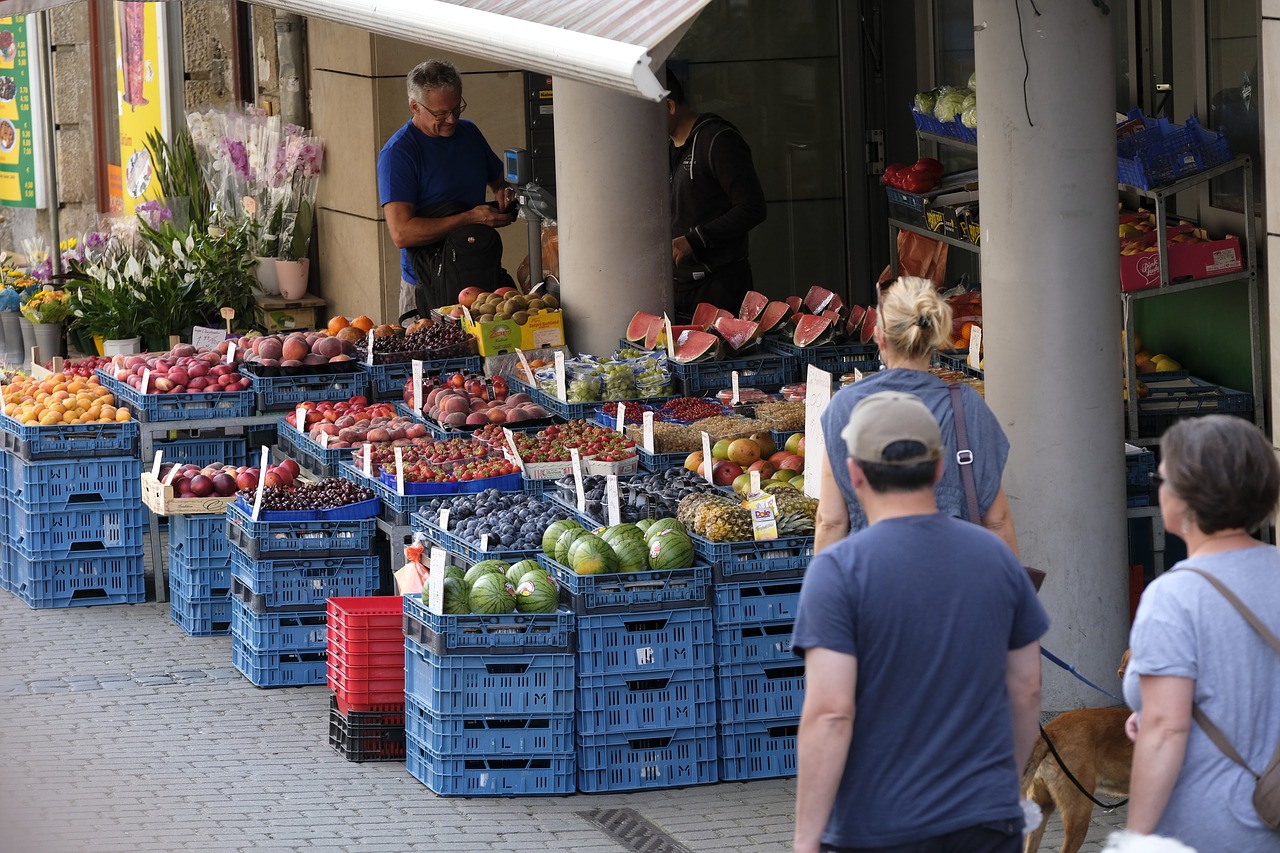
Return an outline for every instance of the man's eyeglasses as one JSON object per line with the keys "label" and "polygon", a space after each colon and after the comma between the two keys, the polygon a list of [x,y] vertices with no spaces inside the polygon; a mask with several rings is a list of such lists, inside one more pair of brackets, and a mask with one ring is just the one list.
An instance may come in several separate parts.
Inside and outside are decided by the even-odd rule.
{"label": "man's eyeglasses", "polygon": [[457,107],[449,110],[445,110],[437,112],[426,108],[423,104],[418,104],[419,109],[431,115],[435,120],[440,121],[450,116],[457,118],[464,112],[467,106],[465,99],[462,99]]}

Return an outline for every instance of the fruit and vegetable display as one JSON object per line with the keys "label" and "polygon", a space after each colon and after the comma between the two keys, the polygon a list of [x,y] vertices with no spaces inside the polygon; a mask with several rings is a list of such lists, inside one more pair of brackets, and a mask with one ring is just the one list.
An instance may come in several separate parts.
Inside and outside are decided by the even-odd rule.
{"label": "fruit and vegetable display", "polygon": [[[445,440],[429,440],[403,448],[401,455],[403,478],[406,483],[461,483],[518,473],[519,467],[502,456],[494,456],[486,446],[468,439],[449,439]],[[397,476],[394,448],[384,445],[371,447],[370,470],[373,475],[388,479]],[[362,449],[353,449],[353,459],[357,467],[363,471],[364,453]]]}
{"label": "fruit and vegetable display", "polygon": [[[424,378],[422,395],[424,415],[447,430],[468,430],[492,424],[517,424],[548,419],[550,414],[523,392],[510,393],[506,379],[498,375],[487,380],[484,376],[456,372],[446,377]],[[412,376],[406,384],[404,395],[406,404],[413,405]]]}
{"label": "fruit and vegetable display", "polygon": [[[566,403],[584,403],[626,400],[670,396],[676,393],[674,381],[668,368],[665,353],[645,353],[637,358],[621,358],[616,351],[610,358],[603,360],[586,354],[565,361]],[[552,397],[558,397],[554,365],[535,369],[535,380],[540,390]]]}
{"label": "fruit and vegetable display", "polygon": [[[625,411],[625,424],[642,423],[644,412],[652,412],[655,422],[691,423],[699,419],[729,414],[729,409],[726,405],[705,398],[691,397],[680,397],[664,402],[661,406],[639,403],[627,403]],[[609,402],[600,407],[600,412],[607,418],[616,422],[618,402]]]}
{"label": "fruit and vegetable display", "polygon": [[907,165],[895,163],[886,166],[881,178],[881,184],[915,194],[928,193],[938,185],[945,172],[943,164],[935,158],[920,158],[913,164]]}
{"label": "fruit and vegetable display", "polygon": [[[712,481],[719,486],[730,486],[736,492],[745,494],[749,484],[751,471],[759,471],[763,483],[771,479],[780,479],[800,489],[804,489],[802,473],[804,465],[805,439],[801,432],[788,437],[782,450],[777,448],[770,434],[765,433],[749,437],[719,439],[712,447]],[[705,459],[702,449],[689,454],[684,463],[685,468],[706,478]]]}
{"label": "fruit and vegetable display", "polygon": [[662,571],[684,569],[693,566],[695,561],[694,549],[683,524],[675,518],[668,517],[655,520],[643,519],[633,524],[628,522],[592,531],[585,529],[575,520],[567,519],[548,526],[545,530],[541,544],[543,554],[578,575],[591,575],[624,572]]}
{"label": "fruit and vegetable display", "polygon": [[[417,359],[448,358],[461,357],[474,353],[474,339],[463,331],[457,324],[441,321],[436,322],[426,319],[417,321],[407,329],[393,324],[388,334],[378,335],[375,327],[374,346],[374,364],[402,363]],[[367,362],[367,337],[354,344],[355,357],[358,361]]]}
{"label": "fruit and vegetable display", "polygon": [[[373,500],[376,496],[374,492],[349,480],[337,478],[328,478],[314,483],[295,483],[287,485],[268,486],[263,489],[260,510],[271,512],[283,511],[290,512],[333,509]],[[241,490],[237,496],[251,507],[257,493],[252,490]]]}
{"label": "fruit and vegetable display", "polygon": [[[714,542],[750,541],[754,536],[751,514],[742,504],[740,499],[720,494],[698,494],[688,496],[681,500],[676,518],[694,533]],[[763,491],[773,496],[777,507],[776,523],[779,537],[814,535],[818,500],[807,497],[789,483],[772,482],[762,486]]]}
{"label": "fruit and vegetable display", "polygon": [[244,361],[248,368],[268,375],[277,374],[281,371],[298,373],[317,372],[321,368],[345,365],[353,368],[354,343],[350,339],[330,335],[326,332],[296,332],[285,334],[279,333],[265,336],[255,335],[242,337],[237,345],[240,350],[245,350]]}
{"label": "fruit and vegetable display", "polygon": [[577,449],[582,460],[593,459],[600,462],[616,462],[636,456],[635,441],[619,432],[585,420],[574,420],[564,424],[553,424],[535,433],[513,433],[513,440],[523,463],[554,462],[565,462],[571,459],[570,449]]}
{"label": "fruit and vegetable display", "polygon": [[[78,359],[68,359],[63,361],[60,371],[65,375],[86,378],[93,375],[96,370],[111,365],[112,361],[111,357],[97,356],[90,356]],[[43,365],[45,369],[51,371],[55,370],[51,359]]]}
{"label": "fruit and vegetable display", "polygon": [[[746,436],[771,439],[769,425],[763,421],[738,415],[726,415],[701,419],[690,424],[655,423],[653,428],[654,436],[653,453],[677,453],[697,450],[702,447],[701,433],[706,432],[714,442],[724,438],[734,438]],[[627,436],[637,443],[643,442],[642,427],[628,424],[625,429]]]}
{"label": "fruit and vegetable display", "polygon": [[251,387],[250,378],[240,375],[235,364],[226,364],[222,355],[214,351],[199,353],[195,347],[188,345],[179,345],[167,353],[143,355],[117,355],[112,357],[109,367],[104,368],[117,380],[147,394],[211,393],[245,391]]}
{"label": "fruit and vegetable display", "polygon": [[[162,482],[167,481],[179,498],[219,496],[217,497],[233,497],[239,492],[248,493],[250,502],[262,474],[258,466],[235,466],[218,463],[202,467],[193,464],[163,463],[160,468],[158,478]],[[267,489],[292,486],[299,473],[298,463],[286,458],[278,465],[267,465],[265,476]]]}
{"label": "fruit and vegetable display", "polygon": [[458,293],[458,304],[447,311],[448,316],[462,319],[464,307],[469,311],[474,322],[491,322],[497,320],[511,320],[523,326],[530,316],[545,311],[557,311],[561,309],[558,299],[550,293],[522,294],[509,287],[503,287],[491,292],[475,287],[468,287]]}
{"label": "fruit and vegetable display", "polygon": [[[629,477],[618,481],[619,510],[622,522],[637,522],[644,519],[674,516],[680,500],[687,495],[718,490],[703,477],[685,468],[672,468],[663,471]],[[585,504],[583,512],[602,523],[607,520],[606,478],[601,476],[588,476],[583,478]],[[572,476],[557,481],[556,485],[565,503],[576,506],[576,485]]]}
{"label": "fruit and vegetable display", "polygon": [[977,121],[976,88],[976,72],[971,74],[965,86],[961,87],[943,85],[916,94],[912,106],[913,111],[919,114],[930,116],[942,125],[959,124],[970,130],[976,129]]}
{"label": "fruit and vegetable display", "polygon": [[[344,421],[338,428],[346,427],[357,421],[365,421],[380,417],[392,417],[395,413],[395,407],[389,403],[369,403],[365,397],[357,396],[345,401],[302,402],[299,406],[305,410],[305,422],[308,427],[324,423],[338,424],[339,421]],[[288,425],[297,430],[296,408],[290,410],[284,418]],[[350,416],[350,421],[343,420]]]}
{"label": "fruit and vegetable display", "polygon": [[3,386],[3,411],[6,416],[28,426],[46,426],[73,424],[125,422],[132,418],[128,407],[117,407],[113,394],[100,384],[96,376],[82,377],[58,373],[41,380],[26,376],[15,376],[10,384]]}
{"label": "fruit and vegetable display", "polygon": [[[451,564],[445,567],[443,610],[444,614],[505,614],[510,613],[543,614],[556,612],[559,604],[559,583],[534,560],[523,560],[511,563],[499,560],[484,560],[465,570]],[[428,602],[429,593],[425,588],[422,594],[424,606]]]}
{"label": "fruit and vegetable display", "polygon": [[421,510],[424,516],[438,524],[436,520],[441,509],[449,509],[448,532],[475,547],[479,547],[481,535],[488,535],[489,550],[516,551],[535,551],[541,546],[543,533],[551,523],[568,518],[569,511],[540,497],[517,492],[502,492],[493,488],[470,495],[429,499],[423,504]]}

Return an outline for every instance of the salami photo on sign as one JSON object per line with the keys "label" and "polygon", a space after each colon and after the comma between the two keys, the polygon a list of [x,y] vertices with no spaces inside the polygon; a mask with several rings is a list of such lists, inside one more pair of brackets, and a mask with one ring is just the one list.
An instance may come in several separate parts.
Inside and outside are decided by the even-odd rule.
{"label": "salami photo on sign", "polygon": [[13,149],[17,141],[17,131],[13,123],[7,119],[0,119],[0,151],[8,152]]}

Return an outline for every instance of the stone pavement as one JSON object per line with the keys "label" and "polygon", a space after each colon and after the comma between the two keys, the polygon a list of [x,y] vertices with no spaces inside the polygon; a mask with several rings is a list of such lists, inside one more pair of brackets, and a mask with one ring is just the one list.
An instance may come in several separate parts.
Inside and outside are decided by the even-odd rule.
{"label": "stone pavement", "polygon": [[[260,850],[351,851],[558,851],[562,853],[734,853],[789,850],[792,831],[794,780],[772,780],[650,792],[544,798],[462,799],[437,797],[407,773],[402,763],[348,763],[327,746],[328,691],[323,687],[264,690],[252,686],[230,664],[229,637],[191,638],[170,622],[166,603],[34,611],[9,594],[0,592],[0,851],[7,853],[121,853]],[[617,841],[589,818],[594,810],[630,809],[657,826],[646,841]],[[1108,831],[1123,824],[1124,810],[1105,816],[1097,809],[1085,853],[1099,852]],[[1062,835],[1055,817],[1041,849],[1057,851]]]}

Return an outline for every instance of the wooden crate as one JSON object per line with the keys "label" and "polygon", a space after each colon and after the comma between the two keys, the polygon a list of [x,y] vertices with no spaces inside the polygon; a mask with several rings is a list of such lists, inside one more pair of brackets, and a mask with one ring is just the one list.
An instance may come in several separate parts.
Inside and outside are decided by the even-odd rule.
{"label": "wooden crate", "polygon": [[156,515],[188,515],[225,513],[227,505],[237,499],[233,496],[227,497],[216,496],[184,498],[176,497],[173,487],[165,484],[150,472],[146,470],[141,476],[142,502]]}

